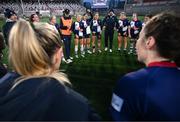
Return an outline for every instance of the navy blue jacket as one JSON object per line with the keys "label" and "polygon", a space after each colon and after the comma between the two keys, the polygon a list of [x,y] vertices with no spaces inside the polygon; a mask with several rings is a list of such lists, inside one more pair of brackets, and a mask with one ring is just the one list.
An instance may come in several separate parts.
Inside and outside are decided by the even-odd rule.
{"label": "navy blue jacket", "polygon": [[106,26],[106,30],[112,31],[113,29],[114,31],[114,26],[115,28],[118,23],[117,17],[115,15],[111,16],[110,17],[109,15],[105,17],[103,21],[103,26]]}
{"label": "navy blue jacket", "polygon": [[176,67],[172,67],[160,65],[154,65],[126,75],[118,81],[118,82],[113,94],[112,99],[111,107],[110,107],[112,118],[117,121],[124,120],[124,121],[141,120],[147,121],[148,120],[154,120],[158,121],[167,120],[169,121],[176,120],[180,121],[180,70]]}
{"label": "navy blue jacket", "polygon": [[3,28],[3,34],[7,45],[8,45],[8,41],[9,35],[11,29],[15,23],[15,21],[8,21],[10,22],[6,22],[5,25],[4,24],[2,30]]}
{"label": "navy blue jacket", "polygon": [[3,121],[7,120],[22,121],[20,120],[29,121],[75,121],[80,121],[99,120],[99,116],[95,113],[94,113],[87,100],[87,99],[82,96],[68,87],[65,86],[60,83],[56,79],[48,77],[34,78],[28,79],[20,83],[12,89],[13,86],[16,81],[15,81],[19,76],[18,74],[14,73],[9,73],[3,77],[0,81],[0,120],[4,120]]}
{"label": "navy blue jacket", "polygon": [[0,78],[1,78],[7,73],[7,69],[6,69],[0,59]]}

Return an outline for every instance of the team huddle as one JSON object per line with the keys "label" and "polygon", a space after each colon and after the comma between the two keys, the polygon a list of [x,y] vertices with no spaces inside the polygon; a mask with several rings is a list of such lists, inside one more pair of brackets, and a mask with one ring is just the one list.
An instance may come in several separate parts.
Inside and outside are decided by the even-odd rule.
{"label": "team huddle", "polygon": [[[123,51],[128,53],[129,54],[136,54],[135,48],[135,44],[143,25],[146,23],[151,16],[145,16],[145,20],[143,24],[138,18],[137,14],[133,13],[131,22],[129,19],[128,21],[128,19],[125,12],[121,12],[119,16],[119,18],[115,15],[113,10],[110,10],[106,16],[101,20],[98,12],[94,13],[94,16],[90,10],[87,10],[86,14],[80,15],[76,15],[76,18],[74,22],[73,21],[72,17],[70,15],[70,10],[66,9],[63,11],[63,15],[64,16],[60,17],[60,24],[57,24],[56,20],[56,16],[51,16],[49,20],[49,24],[55,29],[55,31],[59,32],[61,36],[61,40],[63,41],[65,49],[65,57],[63,54],[62,61],[63,61],[67,63],[67,64],[73,62],[73,57],[71,57],[71,46],[72,34],[74,34],[74,50],[75,58],[79,58],[79,56],[84,58],[86,53],[88,54],[97,53],[95,52],[101,53],[102,51],[102,33],[104,30],[104,51],[109,51],[111,54],[113,50],[113,42],[114,32],[117,31],[118,35],[118,51]],[[10,20],[8,17],[8,20],[3,30],[5,37],[5,39],[8,40],[8,34],[7,32],[10,32],[10,29],[14,24],[16,20]],[[40,21],[38,15],[36,14],[32,14],[29,19],[30,22],[33,27],[35,22],[36,23]],[[15,18],[17,19],[17,16],[15,12],[11,11],[7,11],[8,14],[6,16],[10,16],[11,18]],[[128,45],[128,38],[130,38],[130,48],[127,49]],[[6,41],[6,42],[8,46],[8,41]],[[12,16],[16,16],[16,17],[12,17]]]}
{"label": "team huddle", "polygon": [[[128,54],[135,54],[135,44],[143,25],[145,24],[145,22],[143,23],[139,20],[137,14],[133,13],[132,19],[130,22],[127,18],[125,12],[121,12],[118,20],[118,18],[117,18],[112,10],[109,11],[107,16],[102,20],[100,19],[99,14],[100,13],[95,13],[94,15],[89,11],[82,15],[78,15],[76,16],[76,20],[74,23],[73,21],[69,14],[71,12],[67,9],[64,10],[64,14],[60,19],[60,24],[59,28],[58,28],[65,46],[66,57],[66,61],[65,59],[62,59],[68,63],[71,63],[73,58],[70,56],[71,44],[71,36],[73,32],[74,34],[74,48],[75,58],[79,58],[79,55],[84,58],[85,57],[85,53],[91,54],[96,52],[101,53],[102,51],[101,47],[102,31],[104,30],[105,47],[104,50],[108,52],[108,47],[110,53],[112,52],[113,44],[114,31],[118,31],[118,51],[127,51],[127,44],[128,46],[127,38],[129,37],[131,41],[130,42],[130,49],[128,50]],[[91,34],[92,36],[92,45],[91,42]],[[97,46],[96,43],[96,39],[97,41]]]}
{"label": "team huddle", "polygon": [[[113,48],[113,36],[115,31],[118,31],[118,50],[129,51],[129,53],[134,53],[134,47],[136,43],[137,60],[145,64],[146,67],[129,73],[119,79],[112,93],[112,101],[107,101],[98,99],[102,107],[110,111],[107,112],[113,121],[135,121],[139,120],[150,121],[154,120],[159,121],[176,120],[180,120],[180,67],[180,18],[179,14],[172,12],[164,12],[156,15],[146,22],[142,24],[138,19],[137,14],[133,14],[133,18],[130,22],[126,17],[125,13],[122,12],[118,20],[112,11],[109,11],[107,16],[103,20],[99,19],[99,13],[95,13],[94,18],[90,12],[82,16],[78,14],[75,22],[73,22],[68,9],[66,9],[63,16],[60,19],[60,25],[57,25],[55,16],[50,17],[49,23],[40,23],[38,14],[32,14],[29,22],[23,19],[17,20],[16,14],[12,11],[8,10],[5,12],[6,22],[3,26],[4,39],[0,32],[0,63],[1,63],[3,44],[5,39],[8,47],[9,62],[12,70],[8,71],[0,66],[0,98],[0,120],[7,121],[19,120],[28,121],[101,121],[100,115],[96,112],[87,98],[72,89],[72,84],[65,74],[59,71],[61,62],[63,55],[63,47],[65,44],[65,50],[67,63],[73,62],[70,56],[71,44],[71,39],[72,33],[74,33],[75,49],[75,57],[79,58],[79,44],[80,46],[80,55],[83,57],[85,53],[101,53],[101,42],[102,30],[105,34],[105,46],[104,50],[111,53]],[[94,75],[88,75],[94,83],[101,80]],[[127,40],[128,36],[130,39],[131,48],[127,50]],[[101,103],[110,103],[107,108]],[[104,88],[103,83],[101,87],[100,83],[97,88]],[[105,77],[102,81],[107,80],[109,86],[109,80]],[[97,97],[90,96],[93,100]],[[92,34],[92,45],[90,40]],[[92,87],[83,87],[87,89]],[[104,94],[105,96],[108,97],[108,94]],[[104,73],[104,69],[100,70]],[[144,18],[147,20],[148,16]],[[95,43],[97,39],[98,44]],[[85,81],[87,79],[81,78]],[[92,93],[97,94],[94,91]],[[104,92],[98,92],[102,94]]]}

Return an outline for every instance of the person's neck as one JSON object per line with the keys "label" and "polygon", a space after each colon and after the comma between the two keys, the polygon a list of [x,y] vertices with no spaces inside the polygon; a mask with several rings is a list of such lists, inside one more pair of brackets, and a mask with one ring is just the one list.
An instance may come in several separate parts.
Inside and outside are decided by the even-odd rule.
{"label": "person's neck", "polygon": [[155,62],[169,61],[171,61],[169,59],[161,57],[156,56],[152,56],[146,59],[148,60],[145,61],[145,65],[148,66],[150,63]]}

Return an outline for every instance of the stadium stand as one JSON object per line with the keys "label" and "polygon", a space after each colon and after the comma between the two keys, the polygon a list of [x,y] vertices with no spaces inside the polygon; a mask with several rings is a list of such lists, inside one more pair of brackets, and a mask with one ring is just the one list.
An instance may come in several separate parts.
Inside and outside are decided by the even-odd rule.
{"label": "stadium stand", "polygon": [[84,13],[86,9],[83,6],[80,2],[72,0],[71,2],[69,1],[62,0],[58,1],[45,1],[38,3],[37,0],[35,2],[31,0],[32,1],[25,2],[27,1],[23,1],[23,7],[19,2],[7,1],[3,1],[0,5],[0,13],[4,13],[3,12],[5,8],[9,8],[9,9],[13,10],[19,14],[17,15],[24,15],[28,16],[35,12],[39,11],[40,13],[41,14],[45,16],[52,14],[55,15],[62,15],[62,11],[67,8],[68,9],[71,11],[71,15],[80,14]]}
{"label": "stadium stand", "polygon": [[132,14],[134,12],[138,13],[140,15],[151,14],[155,14],[159,12],[171,10],[174,10],[180,12],[180,1],[178,0],[138,0],[140,2],[137,2],[137,0],[133,0],[129,0],[125,6],[125,10],[127,14]]}

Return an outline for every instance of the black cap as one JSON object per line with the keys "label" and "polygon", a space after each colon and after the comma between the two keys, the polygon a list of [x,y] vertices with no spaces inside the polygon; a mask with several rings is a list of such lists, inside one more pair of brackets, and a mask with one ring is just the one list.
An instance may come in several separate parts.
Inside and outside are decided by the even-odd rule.
{"label": "black cap", "polygon": [[112,12],[114,13],[114,11],[115,10],[111,9],[110,8],[109,13]]}
{"label": "black cap", "polygon": [[13,11],[9,9],[5,9],[5,10],[4,14],[6,18],[10,18],[12,15],[16,15],[17,14]]}
{"label": "black cap", "polygon": [[70,10],[68,9],[66,9],[62,12],[65,14],[69,14],[70,12]]}

